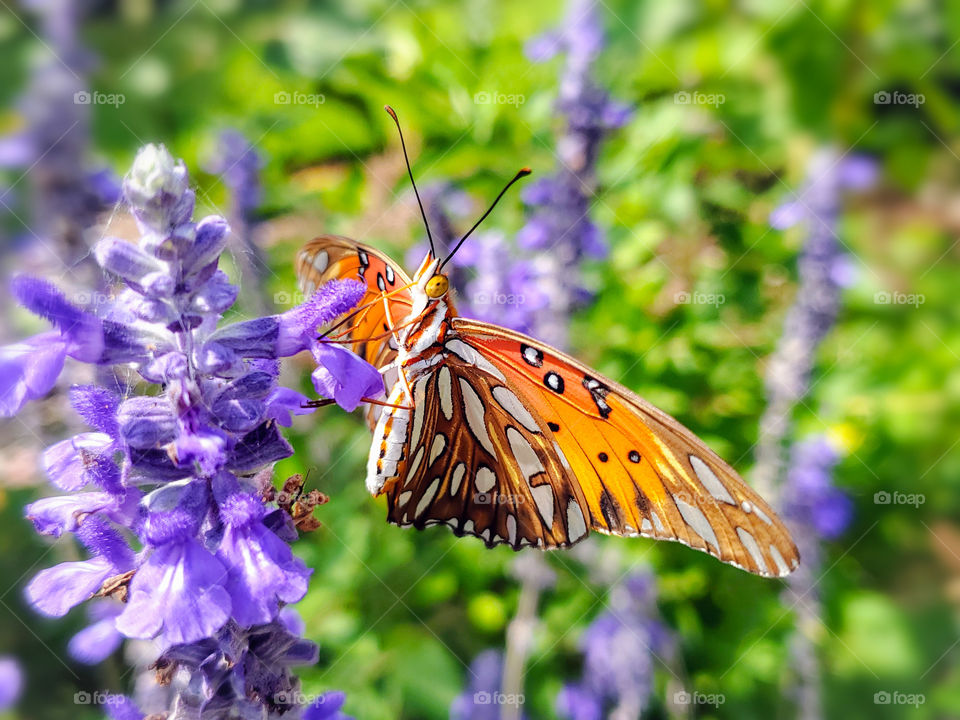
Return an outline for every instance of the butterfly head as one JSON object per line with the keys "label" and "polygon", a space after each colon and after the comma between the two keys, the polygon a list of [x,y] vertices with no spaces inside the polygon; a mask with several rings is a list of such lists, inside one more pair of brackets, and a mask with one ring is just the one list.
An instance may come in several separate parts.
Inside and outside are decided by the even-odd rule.
{"label": "butterfly head", "polygon": [[425,304],[443,300],[448,301],[448,295],[451,288],[449,278],[442,270],[440,259],[434,257],[429,253],[420,266],[414,277],[415,293],[422,293],[422,297]]}

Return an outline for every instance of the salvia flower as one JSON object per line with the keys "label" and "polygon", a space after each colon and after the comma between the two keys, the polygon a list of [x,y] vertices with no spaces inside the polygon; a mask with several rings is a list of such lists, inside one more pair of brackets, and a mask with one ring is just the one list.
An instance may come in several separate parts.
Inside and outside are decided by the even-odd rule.
{"label": "salvia flower", "polygon": [[506,704],[522,704],[522,698],[504,695],[501,689],[503,658],[499,651],[491,649],[478,654],[471,663],[469,670],[470,681],[466,690],[453,701],[450,710],[450,720],[499,720]]}
{"label": "salvia flower", "polygon": [[612,100],[592,77],[592,67],[605,41],[598,7],[588,0],[571,0],[561,27],[532,40],[527,47],[527,55],[533,62],[542,62],[562,52],[566,58],[561,78],[557,109],[567,125],[556,146],[559,167],[554,175],[537,180],[523,190],[523,199],[533,212],[517,236],[517,245],[533,254],[531,278],[522,283],[524,287],[537,287],[547,301],[549,312],[535,312],[537,337],[560,347],[567,346],[567,324],[569,315],[591,297],[583,283],[579,267],[584,259],[600,259],[607,255],[607,244],[602,231],[589,217],[595,185],[595,166],[602,140],[612,130],[624,125],[631,115],[628,108]]}
{"label": "salvia flower", "polygon": [[850,500],[831,483],[831,472],[838,459],[836,451],[823,437],[794,444],[791,471],[785,475],[785,440],[789,436],[794,406],[810,392],[810,381],[820,344],[835,324],[839,312],[842,290],[853,281],[851,257],[843,250],[837,232],[845,192],[865,189],[876,181],[877,169],[874,162],[862,156],[841,156],[832,149],[819,150],[808,165],[806,184],[793,199],[772,211],[770,225],[781,230],[802,222],[805,236],[798,263],[799,285],[794,303],[788,311],[780,341],[770,361],[766,375],[767,407],[761,420],[754,481],[762,495],[778,498],[803,560],[798,570],[788,578],[787,604],[797,609],[797,630],[789,641],[796,679],[791,683],[801,717],[822,716],[821,677],[816,641],[810,631],[822,622],[820,602],[815,585],[820,572],[821,540],[838,537],[850,522],[852,513]]}
{"label": "salvia flower", "polygon": [[[71,532],[87,551],[87,557],[42,570],[27,586],[27,599],[41,612],[56,617],[99,594],[92,624],[71,640],[69,653],[83,662],[101,661],[125,638],[149,639],[160,656],[153,664],[171,688],[171,718],[270,717],[300,717],[293,666],[315,662],[316,646],[302,639],[280,610],[305,596],[310,570],[290,552],[297,533],[284,510],[264,506],[271,464],[293,452],[277,425],[303,409],[304,395],[278,386],[279,359],[312,349],[322,363],[328,358],[318,346],[317,328],[355,306],[365,291],[358,281],[336,281],[322,287],[304,304],[276,315],[221,324],[222,316],[236,301],[237,289],[217,266],[229,227],[220,217],[192,220],[194,198],[185,166],[160,145],[141,149],[124,184],[124,193],[141,231],[139,244],[106,237],[93,248],[97,263],[126,287],[97,315],[71,304],[52,284],[20,277],[12,285],[18,302],[51,324],[52,330],[2,350],[0,409],[9,416],[53,386],[67,358],[102,366],[125,365],[140,375],[141,383],[121,393],[95,385],[73,387],[70,404],[91,430],[55,444],[44,453],[43,466],[53,486],[69,494],[37,500],[26,511],[39,533],[57,537]],[[337,354],[328,371],[338,379],[337,400],[352,407],[359,398],[383,392],[377,371],[354,356],[350,363]],[[125,699],[109,710],[114,717],[141,718],[137,705]]]}
{"label": "salvia flower", "polygon": [[557,699],[558,714],[570,720],[593,720],[603,717],[638,718],[647,706],[653,686],[655,661],[671,653],[670,638],[663,624],[656,618],[654,581],[650,574],[639,572],[631,575],[611,590],[608,606],[588,627],[581,638],[580,644],[583,655],[583,674],[579,682],[565,686]]}

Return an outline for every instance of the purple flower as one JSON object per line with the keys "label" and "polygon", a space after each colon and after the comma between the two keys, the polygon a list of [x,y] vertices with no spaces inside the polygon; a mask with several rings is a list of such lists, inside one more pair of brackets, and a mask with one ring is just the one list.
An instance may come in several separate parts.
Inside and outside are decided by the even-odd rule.
{"label": "purple flower", "polygon": [[289,546],[263,524],[263,518],[266,512],[260,500],[251,495],[237,492],[232,494],[222,503],[220,509],[226,528],[217,553],[228,569],[226,588],[232,599],[232,617],[243,626],[267,623],[274,619],[279,603],[293,603],[299,601],[306,592],[310,572],[301,561],[293,556]]}
{"label": "purple flower", "polygon": [[344,715],[340,710],[345,701],[345,695],[343,692],[334,691],[323,694],[304,710],[302,720],[353,720],[348,716]]}
{"label": "purple flower", "polygon": [[196,539],[198,521],[186,507],[170,511],[151,513],[147,539],[153,547],[149,558],[138,570],[131,583],[128,603],[116,622],[117,629],[127,637],[152,638],[162,635],[163,642],[171,644],[190,643],[214,635],[230,618],[231,600],[225,585],[229,570]]}
{"label": "purple flower", "polygon": [[111,655],[121,644],[123,637],[116,628],[115,621],[123,609],[122,604],[111,601],[102,601],[89,606],[89,613],[93,622],[70,639],[67,648],[69,655],[80,663],[93,665],[101,662]]}
{"label": "purple flower", "polygon": [[497,650],[486,650],[475,657],[470,666],[470,681],[466,690],[454,700],[450,710],[450,720],[500,720],[502,703],[493,703],[493,696],[501,692],[502,668],[502,656]]}
{"label": "purple flower", "polygon": [[347,412],[353,411],[360,403],[362,398],[376,398],[384,393],[383,379],[378,370],[342,346],[323,342],[314,343],[312,350],[317,366],[312,375],[313,384],[319,394],[333,399]]}
{"label": "purple flower", "polygon": [[557,696],[556,707],[559,715],[570,720],[601,720],[603,711],[601,699],[589,690],[579,685],[566,685]]}
{"label": "purple flower", "polygon": [[611,717],[638,718],[646,707],[653,688],[653,676],[655,661],[672,651],[669,635],[656,617],[655,592],[652,578],[648,573],[633,573],[611,590],[608,606],[586,629],[580,640],[584,661],[582,678],[578,683],[565,686],[557,699],[558,713],[570,720],[588,720],[605,717],[604,708],[612,708]]}
{"label": "purple flower", "polygon": [[19,664],[14,658],[3,655],[0,659],[0,713],[9,709],[18,701],[23,685],[23,673]]}

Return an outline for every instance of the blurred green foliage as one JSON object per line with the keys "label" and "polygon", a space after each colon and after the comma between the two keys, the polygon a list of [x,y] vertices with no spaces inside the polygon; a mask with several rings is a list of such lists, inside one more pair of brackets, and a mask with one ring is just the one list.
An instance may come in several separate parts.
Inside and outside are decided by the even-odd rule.
{"label": "blurred green foliage", "polygon": [[[800,185],[809,153],[823,145],[873,154],[884,171],[881,187],[850,202],[839,231],[858,272],[838,325],[822,347],[811,396],[797,412],[797,435],[827,432],[847,450],[836,479],[855,499],[856,521],[845,537],[826,548],[825,574],[817,587],[825,606],[820,645],[828,717],[960,717],[959,649],[960,558],[960,304],[956,303],[960,130],[960,5],[925,2],[725,2],[607,0],[601,4],[609,39],[596,76],[618,98],[637,108],[632,121],[605,144],[593,217],[608,230],[613,256],[588,270],[599,298],[574,321],[578,355],[679,418],[748,476],[764,401],[762,375],[796,288],[795,259],[804,231],[771,231],[765,218]],[[549,173],[559,121],[553,110],[560,60],[533,66],[523,56],[523,43],[561,19],[563,6],[544,0],[272,2],[123,0],[98,3],[82,34],[98,58],[92,87],[126,95],[123,106],[93,106],[94,148],[122,173],[140,144],[158,140],[186,159],[199,186],[199,212],[217,212],[226,200],[221,182],[201,170],[221,127],[240,128],[266,157],[264,207],[272,269],[265,295],[293,289],[292,257],[300,243],[321,230],[350,234],[398,254],[421,237],[385,102],[397,108],[414,151],[414,167],[422,184],[453,179],[478,198],[489,198],[520,163]],[[369,435],[359,419],[327,409],[294,424],[295,457],[279,464],[278,477],[313,468],[310,481],[333,498],[318,513],[325,526],[296,547],[316,573],[300,610],[321,650],[320,664],[303,672],[305,691],[346,690],[348,711],[361,719],[442,718],[464,682],[465,664],[484,647],[501,646],[518,594],[506,571],[514,554],[433,529],[419,533],[386,525],[383,502],[369,498],[362,483]],[[656,569],[662,615],[678,637],[683,659],[674,669],[691,689],[727,696],[720,708],[696,708],[697,717],[792,717],[788,640],[793,626],[778,583],[755,578],[676,545],[599,538],[625,570],[636,562]],[[61,661],[66,640],[84,621],[79,612],[58,623],[38,618],[10,591],[0,601],[3,653],[16,653],[27,665],[29,688],[16,718],[87,718],[69,700],[77,688],[124,688],[123,659],[92,670]],[[588,569],[572,553],[549,556],[559,581],[543,598],[526,690],[529,717],[554,718],[553,699],[562,682],[578,674],[577,638],[603,604],[605,589],[592,583]],[[41,51],[27,10],[13,7],[0,13],[0,128],[16,127],[15,98],[26,82],[30,55]],[[30,491],[10,491],[4,498],[0,543],[3,578],[22,578],[74,550],[40,543],[20,515]],[[523,224],[522,206],[514,194],[489,222],[511,233]],[[873,704],[877,691],[924,692],[920,708]],[[874,504],[874,493],[885,490],[924,494],[921,506]],[[921,106],[874,104],[874,92],[923,93]],[[723,95],[716,106],[676,104],[680,90]],[[921,293],[920,306],[876,303],[876,292]],[[720,305],[674,303],[680,290],[723,295]],[[661,671],[651,717],[666,717],[667,672]],[[278,92],[323,96],[316,105],[277,104]],[[522,95],[521,104],[476,104],[475,94]]]}

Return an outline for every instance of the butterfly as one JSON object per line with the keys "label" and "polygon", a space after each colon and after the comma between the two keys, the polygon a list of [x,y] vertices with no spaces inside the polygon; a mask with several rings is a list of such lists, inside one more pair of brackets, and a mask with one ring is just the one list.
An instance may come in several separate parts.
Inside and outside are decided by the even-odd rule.
{"label": "butterfly", "polygon": [[[366,283],[367,292],[342,335],[354,351],[383,372],[387,402],[367,407],[367,420],[374,434],[368,460],[366,486],[373,495],[386,495],[389,523],[419,528],[445,523],[458,536],[473,535],[491,546],[563,548],[583,540],[591,530],[610,535],[677,541],[755,574],[784,577],[799,566],[799,553],[788,531],[767,503],[723,460],[680,423],[639,396],[563,352],[513,330],[457,315],[444,265],[469,234],[442,261],[436,254],[427,224],[431,249],[412,278],[387,256],[372,247],[342,236],[322,235],[305,245],[296,258],[297,279],[306,295],[331,279],[354,278]],[[529,172],[524,169],[507,186]]]}

